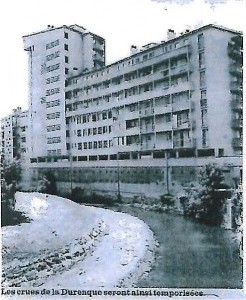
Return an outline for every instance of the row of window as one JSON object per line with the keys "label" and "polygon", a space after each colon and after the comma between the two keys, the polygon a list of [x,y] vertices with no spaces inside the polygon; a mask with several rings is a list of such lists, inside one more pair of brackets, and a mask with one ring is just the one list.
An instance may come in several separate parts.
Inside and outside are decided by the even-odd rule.
{"label": "row of window", "polygon": [[61,137],[53,137],[51,138],[47,138],[47,144],[49,144],[60,143],[61,141]]}
{"label": "row of window", "polygon": [[50,61],[56,58],[60,57],[60,51],[56,51],[56,52],[50,54],[46,56],[46,61]]}
{"label": "row of window", "polygon": [[59,63],[46,67],[46,73],[47,73],[51,72],[60,68],[60,63]]}
{"label": "row of window", "polygon": [[92,122],[90,121],[95,122],[100,120],[104,120],[111,119],[112,117],[112,110],[107,110],[109,111],[97,112],[97,113],[81,115],[76,117],[71,118],[72,121],[77,123],[78,124]]}
{"label": "row of window", "polygon": [[[112,132],[112,126],[110,125],[108,126],[96,127],[92,128],[88,128],[81,130],[75,130],[74,133],[76,135],[79,137],[83,136],[87,136],[103,134],[110,133]],[[69,135],[70,137],[70,134],[68,130],[66,133],[67,138]]]}
{"label": "row of window", "polygon": [[51,42],[47,44],[46,45],[46,50],[47,50],[59,45],[59,39],[56,40]]}
{"label": "row of window", "polygon": [[50,89],[46,90],[46,94],[44,95],[48,96],[51,96],[55,94],[59,94],[60,92],[60,88],[52,88],[54,89]]}
{"label": "row of window", "polygon": [[46,102],[46,108],[54,107],[55,106],[59,106],[60,105],[60,101],[58,98],[57,100],[53,100],[53,101]]}
{"label": "row of window", "polygon": [[54,82],[56,82],[60,80],[60,76],[58,74],[57,76],[53,76],[49,78],[46,78],[46,84],[50,84]]}
{"label": "row of window", "polygon": [[60,88],[52,88],[54,89],[50,89],[46,90],[46,96],[49,96],[60,93]]}
{"label": "row of window", "polygon": [[57,124],[53,125],[47,126],[47,132],[49,132],[59,130],[61,129],[61,125],[60,124]]}
{"label": "row of window", "polygon": [[51,113],[46,115],[46,119],[48,120],[51,119],[55,119],[60,118],[60,112],[54,112],[56,113]]}
{"label": "row of window", "polygon": [[47,152],[48,156],[52,156],[61,155],[61,149],[56,149],[58,150],[48,150]]}
{"label": "row of window", "polygon": [[[100,141],[88,142],[78,143],[72,144],[72,148],[77,148],[79,150],[96,149],[105,148],[109,148],[113,146],[113,141],[111,140],[102,140]],[[68,142],[67,144],[67,150],[71,149],[70,148],[70,144]]]}

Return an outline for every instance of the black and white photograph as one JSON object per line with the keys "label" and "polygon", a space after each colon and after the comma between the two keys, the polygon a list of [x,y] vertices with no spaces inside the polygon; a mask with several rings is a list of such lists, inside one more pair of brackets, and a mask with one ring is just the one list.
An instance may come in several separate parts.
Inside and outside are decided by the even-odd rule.
{"label": "black and white photograph", "polygon": [[2,41],[0,52],[2,59],[0,116],[1,188],[1,299],[194,299],[244,299],[243,243],[243,13],[246,9],[242,0],[129,0],[11,1],[2,3],[1,29]]}

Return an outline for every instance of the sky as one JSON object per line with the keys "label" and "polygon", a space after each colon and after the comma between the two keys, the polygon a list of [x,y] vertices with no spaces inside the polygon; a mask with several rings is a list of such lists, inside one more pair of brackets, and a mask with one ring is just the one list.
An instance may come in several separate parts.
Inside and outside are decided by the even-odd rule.
{"label": "sky", "polygon": [[111,63],[129,55],[131,45],[141,46],[151,42],[159,42],[165,40],[167,29],[172,28],[178,33],[188,28],[192,29],[210,23],[214,23],[238,30],[243,30],[243,20],[245,8],[243,0],[72,0],[68,1],[60,0],[44,0],[40,1],[26,0],[8,0],[1,3],[0,29],[2,41],[0,49],[1,65],[1,90],[0,119],[12,113],[12,109],[20,106],[24,109],[28,109],[28,74],[27,55],[23,48],[22,36],[27,34],[45,29],[49,24],[54,26],[77,24],[106,39],[106,64]]}

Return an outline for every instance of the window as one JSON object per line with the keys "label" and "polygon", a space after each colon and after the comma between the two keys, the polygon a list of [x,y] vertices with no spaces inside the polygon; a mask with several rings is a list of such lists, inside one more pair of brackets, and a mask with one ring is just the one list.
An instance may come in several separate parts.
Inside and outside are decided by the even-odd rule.
{"label": "window", "polygon": [[99,141],[98,144],[98,148],[102,148],[102,141]]}
{"label": "window", "polygon": [[203,34],[204,33],[198,35],[198,49],[200,50],[204,48],[204,35]]}
{"label": "window", "polygon": [[206,90],[201,90],[201,99],[206,99],[207,94],[206,96]]}
{"label": "window", "polygon": [[89,142],[89,149],[92,149],[92,142]]}
{"label": "window", "polygon": [[205,71],[201,71],[200,74],[200,84],[201,88],[203,86],[205,86]]}
{"label": "window", "polygon": [[103,120],[107,119],[107,112],[103,112],[102,114],[102,118]]}
{"label": "window", "polygon": [[64,32],[64,38],[68,39],[68,33],[66,32]]}
{"label": "window", "polygon": [[224,149],[223,148],[219,148],[218,151],[218,156],[222,157],[223,155],[224,157]]}
{"label": "window", "polygon": [[93,114],[92,116],[92,120],[94,123],[97,119],[96,114]]}
{"label": "window", "polygon": [[199,68],[204,68],[205,66],[205,57],[204,52],[200,52],[199,55]]}
{"label": "window", "polygon": [[84,142],[83,144],[83,148],[86,149],[87,149],[87,142]]}
{"label": "window", "polygon": [[68,52],[68,44],[64,44],[64,50],[67,50]]}
{"label": "window", "polygon": [[108,147],[108,141],[106,139],[103,143],[103,147],[106,148]]}
{"label": "window", "polygon": [[65,75],[68,75],[69,71],[69,69],[67,68],[65,68]]}
{"label": "window", "polygon": [[82,143],[78,143],[78,150],[82,150]]}
{"label": "window", "polygon": [[112,118],[112,111],[110,111],[112,110],[108,111],[108,117],[109,119]]}
{"label": "window", "polygon": [[204,147],[208,145],[208,129],[203,129],[202,132],[202,146]]}
{"label": "window", "polygon": [[94,149],[97,149],[97,141],[94,141],[93,146]]}
{"label": "window", "polygon": [[207,126],[207,109],[202,109],[201,112],[201,118],[202,126]]}
{"label": "window", "polygon": [[65,63],[68,63],[69,61],[68,56],[65,56]]}
{"label": "window", "polygon": [[77,136],[80,137],[81,135],[81,130],[77,130]]}
{"label": "window", "polygon": [[103,126],[103,134],[106,133],[107,133],[107,126]]}

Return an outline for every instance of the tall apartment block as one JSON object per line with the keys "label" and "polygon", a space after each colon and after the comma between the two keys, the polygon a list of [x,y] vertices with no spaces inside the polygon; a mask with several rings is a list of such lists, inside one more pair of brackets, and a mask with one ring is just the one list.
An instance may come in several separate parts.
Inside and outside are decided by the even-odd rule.
{"label": "tall apartment block", "polygon": [[29,168],[35,180],[46,170],[52,170],[63,188],[69,185],[96,188],[102,190],[115,191],[119,186],[119,181],[124,192],[142,192],[144,185],[150,193],[160,193],[177,189],[196,181],[197,169],[206,163],[220,163],[224,168],[225,175],[232,185],[239,180],[241,167],[242,141],[242,33],[215,25],[208,25],[176,36],[173,30],[169,30],[167,40],[159,43],[150,43],[139,49],[131,47],[131,55],[110,65],[105,65],[105,40],[81,27],[75,25],[56,28],[50,27],[45,31],[24,36],[25,48],[29,54],[30,95],[29,102],[29,142],[28,146],[29,160]]}

